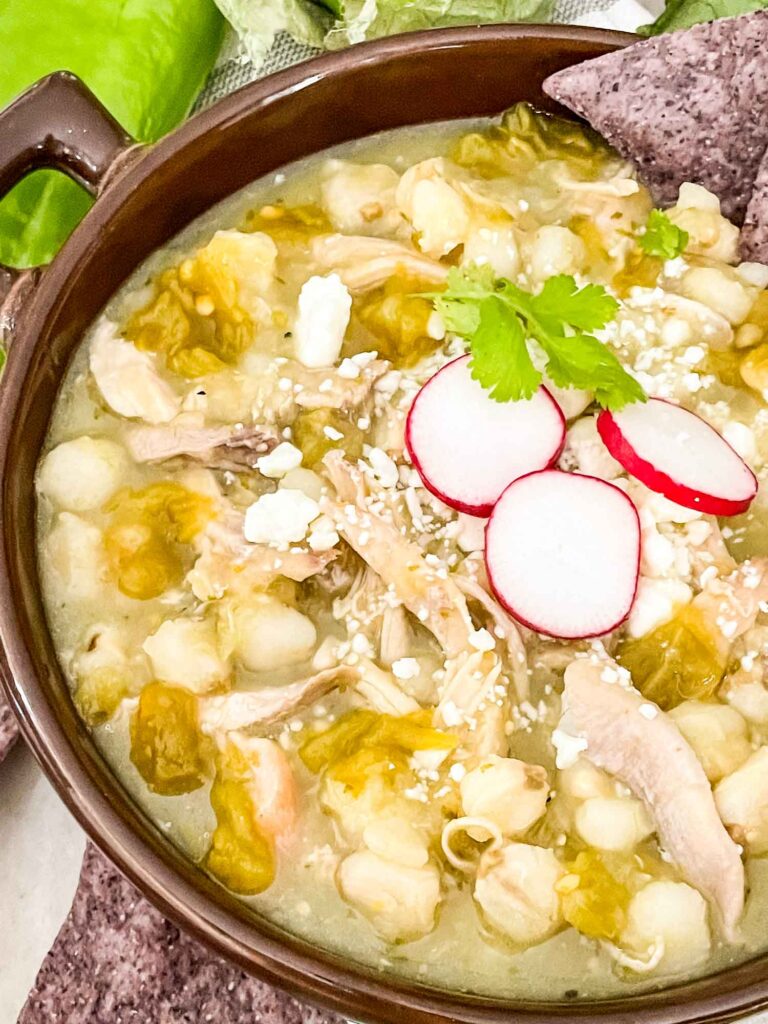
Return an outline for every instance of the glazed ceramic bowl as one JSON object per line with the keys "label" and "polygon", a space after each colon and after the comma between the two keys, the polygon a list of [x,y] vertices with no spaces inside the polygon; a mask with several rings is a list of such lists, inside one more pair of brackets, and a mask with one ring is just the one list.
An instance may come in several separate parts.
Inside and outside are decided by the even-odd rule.
{"label": "glazed ceramic bowl", "polygon": [[62,375],[84,330],[132,269],[203,211],[258,177],[329,146],[391,128],[447,119],[496,114],[520,99],[553,109],[539,87],[551,72],[628,44],[633,37],[604,31],[559,27],[512,26],[433,31],[363,45],[292,68],[245,88],[194,119],[152,148],[137,147],[75,78],[62,72],[43,81],[0,115],[0,195],[34,167],[56,167],[82,183],[98,200],[50,267],[21,274],[0,270],[4,303],[1,323],[11,350],[0,390],[0,457],[2,536],[0,551],[0,673],[26,739],[66,804],[102,851],[170,918],[248,971],[356,1019],[390,1024],[440,1022],[549,1022],[562,1017],[627,1024],[723,1021],[768,1004],[768,955],[701,980],[662,991],[603,1002],[507,1002],[434,989],[387,977],[307,944],[258,916],[187,861],[126,795],[78,718],[57,661],[42,604],[36,553],[34,472]]}

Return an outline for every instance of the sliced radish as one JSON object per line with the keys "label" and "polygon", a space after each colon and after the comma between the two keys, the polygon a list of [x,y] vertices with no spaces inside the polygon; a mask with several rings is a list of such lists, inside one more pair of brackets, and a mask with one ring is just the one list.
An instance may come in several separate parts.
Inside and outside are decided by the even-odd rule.
{"label": "sliced radish", "polygon": [[637,510],[626,494],[614,485],[594,477],[546,469],[520,478],[506,489],[492,512],[486,532],[486,562],[489,580],[499,600],[515,619],[540,633],[565,639],[599,636],[617,627],[630,613],[637,587],[640,557],[640,528]]}
{"label": "sliced radish", "polygon": [[469,366],[470,356],[463,356],[446,365],[423,386],[413,403],[406,424],[406,444],[411,458],[427,489],[451,507],[474,516],[487,517],[504,489],[519,476],[550,466],[559,456],[565,440],[565,420],[558,405],[542,386],[531,399],[512,402],[495,402],[480,384],[472,378]]}
{"label": "sliced radish", "polygon": [[705,513],[721,516],[736,515],[746,510],[757,493],[758,483],[752,471],[718,432],[696,414],[664,399],[652,398],[645,403],[635,403],[618,412],[603,411],[598,417],[597,426],[603,441],[613,457],[631,474],[648,487],[680,505]]}

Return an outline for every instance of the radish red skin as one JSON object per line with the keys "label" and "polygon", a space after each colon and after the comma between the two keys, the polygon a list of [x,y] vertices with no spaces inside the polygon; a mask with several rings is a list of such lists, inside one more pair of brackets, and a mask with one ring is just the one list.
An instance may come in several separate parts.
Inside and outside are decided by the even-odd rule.
{"label": "radish red skin", "polygon": [[[747,510],[757,494],[758,482],[754,474],[717,430],[696,414],[687,410],[712,432],[722,444],[727,446],[742,463],[752,478],[754,485],[752,493],[744,498],[731,499],[697,490],[677,481],[640,455],[624,435],[610,411],[604,409],[597,418],[597,429],[607,449],[626,471],[650,489],[661,494],[675,503],[702,513],[725,517],[737,515]],[[676,404],[665,399],[657,398],[652,400],[679,408]]]}
{"label": "radish red skin", "polygon": [[[447,494],[434,484],[417,453],[417,447],[413,440],[413,426],[416,407],[421,391],[420,390],[410,407],[405,423],[405,446],[414,467],[418,472],[424,487],[440,501],[459,512],[479,518],[487,519],[491,514],[498,499],[478,504],[467,503],[453,496]],[[541,469],[549,468],[557,462],[564,448],[566,439],[567,423],[561,408],[549,391],[543,385],[538,389],[546,395],[559,419],[561,431],[560,441],[552,456]],[[440,373],[461,361],[466,361],[471,357],[464,355],[452,360],[444,365],[421,387],[423,391]]]}
{"label": "radish red skin", "polygon": [[636,599],[640,576],[641,554],[641,529],[639,515],[635,504],[625,492],[611,483],[587,474],[569,474],[559,470],[547,469],[523,475],[512,482],[499,499],[499,502],[511,488],[530,477],[554,473],[570,476],[575,476],[596,482],[609,488],[623,499],[634,518],[636,541],[633,547],[632,560],[634,567],[634,580],[630,599],[611,624],[604,629],[598,631],[563,634],[555,631],[522,615],[506,597],[494,578],[494,572],[487,554],[489,535],[493,527],[493,518],[489,519],[485,529],[486,545],[486,555],[485,564],[490,587],[502,607],[520,624],[537,633],[557,639],[571,640],[588,639],[604,636],[620,626],[628,618]]}

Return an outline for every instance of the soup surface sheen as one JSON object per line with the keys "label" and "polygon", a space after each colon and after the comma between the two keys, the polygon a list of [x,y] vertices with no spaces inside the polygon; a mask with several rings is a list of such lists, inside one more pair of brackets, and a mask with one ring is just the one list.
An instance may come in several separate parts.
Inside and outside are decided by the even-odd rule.
{"label": "soup surface sheen", "polygon": [[[638,592],[627,622],[599,640],[558,641],[517,626],[490,591],[484,561],[484,522],[453,510],[426,490],[405,449],[405,418],[420,386],[467,345],[446,328],[427,293],[442,292],[449,267],[483,266],[532,294],[557,274],[604,285],[620,304],[600,336],[650,394],[678,401],[718,428],[761,479],[768,451],[768,283],[761,267],[737,264],[735,228],[721,216],[716,198],[690,185],[667,215],[688,237],[684,252],[666,260],[639,245],[653,204],[630,167],[575,124],[547,120],[521,105],[498,122],[454,123],[385,134],[288,167],[215,208],[139,269],[85,336],[63,384],[38,474],[40,564],[51,629],[78,708],[126,788],[164,832],[210,875],[285,929],[363,964],[434,986],[511,998],[578,998],[623,994],[711,971],[764,949],[768,825],[768,694],[763,684],[768,622],[762,610],[767,520],[761,492],[746,514],[721,520],[673,504],[627,475],[601,444],[590,392],[552,389],[568,423],[560,467],[614,482],[639,510],[643,548]],[[678,727],[646,794],[634,793],[583,741],[561,728],[563,673],[574,661],[597,671],[602,685],[643,694],[642,719]],[[723,940],[711,892],[688,883],[685,846],[704,851],[712,821],[681,838],[677,858],[664,846],[680,804],[713,803],[743,853],[749,892],[737,942]],[[679,757],[699,761],[707,775],[696,793]],[[640,741],[660,761],[652,728]]]}

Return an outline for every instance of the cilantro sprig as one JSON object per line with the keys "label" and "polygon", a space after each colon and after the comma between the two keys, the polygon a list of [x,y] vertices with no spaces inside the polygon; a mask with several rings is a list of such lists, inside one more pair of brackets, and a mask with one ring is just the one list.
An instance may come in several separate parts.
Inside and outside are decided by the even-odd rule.
{"label": "cilantro sprig", "polygon": [[660,210],[654,208],[650,214],[644,231],[638,238],[639,246],[646,254],[659,257],[665,260],[673,259],[680,255],[685,249],[689,240],[689,234],[671,221],[667,214]]}
{"label": "cilantro sprig", "polygon": [[646,401],[646,396],[638,382],[626,371],[613,353],[589,332],[603,328],[616,315],[618,303],[602,286],[591,284],[579,288],[572,276],[560,275],[548,279],[539,293],[530,294],[504,278],[496,279],[490,267],[450,268],[446,291],[431,295],[448,331],[467,339],[472,356],[470,366],[473,377],[499,402],[531,398],[542,381],[542,374],[534,364],[529,345],[534,342],[544,353],[546,374],[556,386],[592,390],[599,404],[614,411],[634,401]]}

